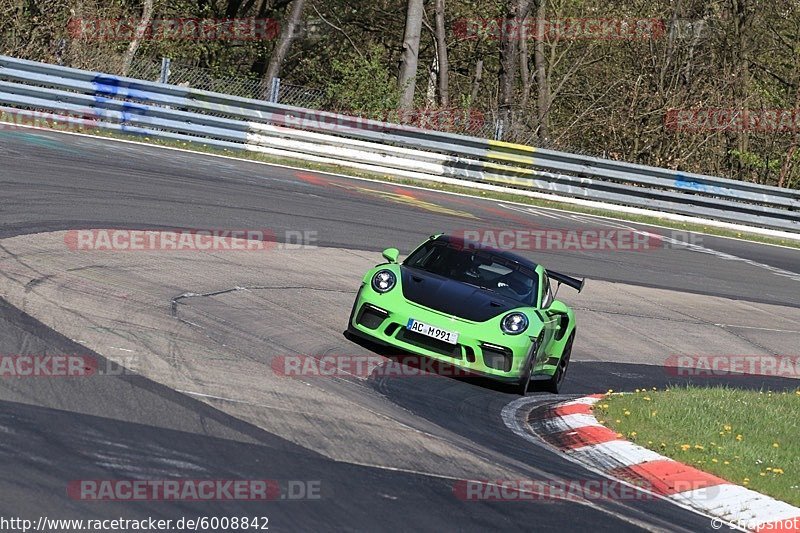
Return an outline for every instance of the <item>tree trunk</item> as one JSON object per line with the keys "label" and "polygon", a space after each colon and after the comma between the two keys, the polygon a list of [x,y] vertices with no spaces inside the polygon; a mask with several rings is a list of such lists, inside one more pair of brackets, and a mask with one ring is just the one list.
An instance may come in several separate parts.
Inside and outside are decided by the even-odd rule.
{"label": "tree trunk", "polygon": [[[737,72],[737,81],[735,87],[735,100],[740,111],[748,108],[749,80],[749,71],[748,58],[751,19],[746,0],[732,0],[736,45],[734,51],[735,65]],[[749,151],[749,136],[747,128],[743,128],[737,135],[738,151],[745,156]],[[750,181],[748,173],[758,182],[758,174],[753,175],[750,168],[742,163],[742,155],[740,155],[736,167],[739,179]]]}
{"label": "tree trunk", "polygon": [[475,67],[475,72],[473,80],[472,85],[469,102],[470,108],[477,99],[480,86],[482,80],[483,66],[483,59],[477,59]]}
{"label": "tree trunk", "polygon": [[[510,131],[513,114],[513,104],[518,68],[519,32],[503,31],[500,50],[499,90],[500,94],[498,109],[498,117],[503,123],[503,131]],[[531,0],[511,0],[504,21],[504,28],[518,27],[524,23],[524,18],[528,12]]]}
{"label": "tree trunk", "polygon": [[401,111],[409,111],[413,107],[421,32],[424,8],[423,0],[408,0],[403,46],[402,57],[398,77],[398,86],[400,93],[399,106]]}
{"label": "tree trunk", "polygon": [[439,103],[442,108],[449,108],[449,68],[447,44],[446,40],[445,11],[445,0],[436,0],[435,9],[435,33],[437,45],[438,63],[438,70],[439,74],[438,79]]}
{"label": "tree trunk", "polygon": [[434,56],[429,72],[425,103],[426,110],[435,108],[436,104],[437,84],[437,80],[439,72],[438,60],[438,56]]}
{"label": "tree trunk", "polygon": [[266,71],[262,79],[261,86],[262,99],[268,95],[272,79],[279,76],[281,66],[290,48],[296,33],[296,29],[301,20],[302,14],[306,0],[293,0],[290,11],[284,19],[282,26],[281,33],[273,51]]}
{"label": "tree trunk", "polygon": [[121,71],[121,76],[128,76],[131,68],[134,57],[140,45],[141,39],[146,31],[152,20],[153,8],[153,0],[144,0],[143,12],[139,24],[137,25],[136,32],[124,56]]}
{"label": "tree trunk", "polygon": [[529,102],[532,84],[529,66],[529,51],[527,41],[528,37],[524,24],[520,30],[519,60],[520,62],[520,76],[522,83],[522,94],[520,107],[523,111],[527,110]]}
{"label": "tree trunk", "polygon": [[537,22],[538,26],[536,31],[537,35],[534,50],[534,55],[535,75],[538,93],[537,96],[537,117],[538,127],[537,134],[540,146],[549,144],[549,115],[551,100],[550,81],[546,69],[546,59],[545,52],[544,31],[543,25],[546,17],[546,0],[537,0]]}

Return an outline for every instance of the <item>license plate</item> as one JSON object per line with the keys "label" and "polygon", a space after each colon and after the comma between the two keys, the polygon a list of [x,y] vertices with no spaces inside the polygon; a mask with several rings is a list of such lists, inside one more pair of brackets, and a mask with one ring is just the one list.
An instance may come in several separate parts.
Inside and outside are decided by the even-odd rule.
{"label": "license plate", "polygon": [[417,321],[413,319],[409,319],[407,326],[407,329],[442,341],[451,344],[457,344],[459,333],[449,331]]}

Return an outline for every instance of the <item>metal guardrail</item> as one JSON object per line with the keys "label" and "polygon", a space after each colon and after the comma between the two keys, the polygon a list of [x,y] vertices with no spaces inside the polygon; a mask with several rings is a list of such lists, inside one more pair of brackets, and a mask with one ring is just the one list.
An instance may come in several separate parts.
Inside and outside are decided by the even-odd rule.
{"label": "metal guardrail", "polygon": [[171,140],[199,143],[229,149],[248,150],[423,179],[433,176],[507,186],[577,198],[800,233],[800,191],[542,149],[527,146],[393,124],[204,91],[0,56],[0,111],[31,117],[43,111],[52,114],[51,120],[74,121],[75,115],[84,117],[92,127]]}

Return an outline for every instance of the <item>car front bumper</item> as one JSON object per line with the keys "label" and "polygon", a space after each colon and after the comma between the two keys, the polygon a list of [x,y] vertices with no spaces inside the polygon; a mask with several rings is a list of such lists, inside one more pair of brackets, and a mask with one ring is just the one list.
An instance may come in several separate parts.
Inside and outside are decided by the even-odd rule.
{"label": "car front bumper", "polygon": [[[376,293],[367,284],[359,291],[348,328],[352,334],[415,354],[424,356],[468,371],[474,374],[505,382],[515,382],[520,379],[531,349],[537,338],[525,334],[509,335],[502,332],[499,326],[500,317],[479,323],[469,321],[441,313],[405,300],[399,287],[385,294]],[[453,345],[408,330],[406,326],[411,318],[450,331],[459,332],[458,344]],[[555,371],[555,365],[545,365],[538,361],[531,379],[548,379]]]}

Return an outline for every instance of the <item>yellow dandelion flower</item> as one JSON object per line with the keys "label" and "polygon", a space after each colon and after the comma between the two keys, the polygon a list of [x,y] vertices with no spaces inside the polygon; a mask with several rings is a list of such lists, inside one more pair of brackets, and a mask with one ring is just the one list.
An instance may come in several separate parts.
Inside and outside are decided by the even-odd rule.
{"label": "yellow dandelion flower", "polygon": [[712,458],[712,462],[715,463],[719,462],[718,461],[716,458]]}
{"label": "yellow dandelion flower", "polygon": [[683,444],[682,446],[681,444],[681,450],[686,451],[691,448],[691,445],[687,444]]}
{"label": "yellow dandelion flower", "polygon": [[730,461],[726,460],[722,462],[724,463],[722,464],[729,465],[730,463]]}
{"label": "yellow dandelion flower", "polygon": [[773,471],[773,473],[778,474],[782,474],[785,472],[780,468],[774,468]]}
{"label": "yellow dandelion flower", "polygon": [[776,442],[772,444],[772,447],[775,448],[779,448],[779,443]]}
{"label": "yellow dandelion flower", "polygon": [[737,434],[736,438],[734,438],[738,441],[742,441],[743,440],[743,436],[741,434]]}
{"label": "yellow dandelion flower", "polygon": [[696,444],[695,443],[694,448],[699,450],[703,450],[705,449],[702,445],[698,444]]}
{"label": "yellow dandelion flower", "polygon": [[623,414],[625,415],[623,416],[630,416],[630,412],[631,411],[625,410]]}
{"label": "yellow dandelion flower", "polygon": [[642,400],[647,401],[651,401],[651,398],[648,396],[646,396],[642,398],[644,399]]}

